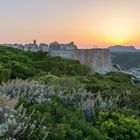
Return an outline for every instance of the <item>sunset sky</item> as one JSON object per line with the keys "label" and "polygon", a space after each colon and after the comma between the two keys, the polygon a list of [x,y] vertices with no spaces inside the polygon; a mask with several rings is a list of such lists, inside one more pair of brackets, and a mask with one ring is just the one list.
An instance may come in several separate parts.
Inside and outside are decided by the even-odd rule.
{"label": "sunset sky", "polygon": [[28,43],[35,39],[39,42],[43,42],[48,43],[55,41],[63,43],[74,41],[78,47],[87,47],[89,48],[94,46],[103,47],[107,47],[111,45],[135,45],[136,47],[140,47],[140,0],[0,0],[0,43]]}

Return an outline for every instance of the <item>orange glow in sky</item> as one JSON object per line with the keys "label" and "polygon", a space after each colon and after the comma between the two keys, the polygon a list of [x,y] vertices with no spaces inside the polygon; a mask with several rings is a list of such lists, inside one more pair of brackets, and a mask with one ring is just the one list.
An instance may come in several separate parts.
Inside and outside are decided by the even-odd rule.
{"label": "orange glow in sky", "polygon": [[100,29],[98,30],[102,35],[102,39],[107,42],[111,44],[125,44],[129,43],[129,41],[133,40],[135,37],[136,32],[137,34],[136,26],[132,21],[128,21],[130,20],[126,18],[121,18],[121,15],[118,19],[118,17],[112,18],[107,20],[107,22],[105,22],[100,25]]}
{"label": "orange glow in sky", "polygon": [[136,47],[140,47],[140,17],[139,19],[140,11],[140,0],[19,0],[0,0],[0,17],[1,21],[0,26],[0,43],[28,43],[35,39],[40,42],[49,43],[53,41],[57,41],[63,43],[67,43],[73,41],[80,47],[90,48],[95,46],[102,47],[107,47],[111,45],[135,45]]}

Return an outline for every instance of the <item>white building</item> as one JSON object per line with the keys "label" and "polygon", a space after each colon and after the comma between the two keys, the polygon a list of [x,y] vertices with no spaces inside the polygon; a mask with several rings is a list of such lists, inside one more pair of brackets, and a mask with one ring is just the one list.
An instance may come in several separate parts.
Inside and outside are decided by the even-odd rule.
{"label": "white building", "polygon": [[39,46],[40,50],[43,51],[48,51],[49,50],[49,46],[48,45],[44,43],[40,43]]}

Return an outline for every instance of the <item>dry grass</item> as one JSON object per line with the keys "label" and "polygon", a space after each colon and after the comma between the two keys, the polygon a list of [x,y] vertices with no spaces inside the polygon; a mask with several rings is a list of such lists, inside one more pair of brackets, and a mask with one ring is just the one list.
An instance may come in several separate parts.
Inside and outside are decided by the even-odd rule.
{"label": "dry grass", "polygon": [[16,104],[17,106],[18,101],[18,97],[14,98],[10,98],[10,97],[6,95],[2,95],[1,93],[0,98],[0,107],[9,106],[7,107],[15,108]]}

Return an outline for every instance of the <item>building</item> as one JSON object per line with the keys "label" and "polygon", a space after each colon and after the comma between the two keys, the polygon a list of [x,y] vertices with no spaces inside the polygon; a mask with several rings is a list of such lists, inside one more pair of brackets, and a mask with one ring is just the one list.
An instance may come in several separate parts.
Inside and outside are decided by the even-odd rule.
{"label": "building", "polygon": [[49,47],[48,45],[44,43],[40,43],[39,45],[39,49],[42,51],[47,51],[48,53]]}
{"label": "building", "polygon": [[54,42],[50,44],[49,47],[49,52],[51,56],[59,56],[66,59],[72,59],[73,61],[74,57],[75,50],[77,50],[76,44],[75,46],[73,42],[66,44],[59,44],[58,42]]}

